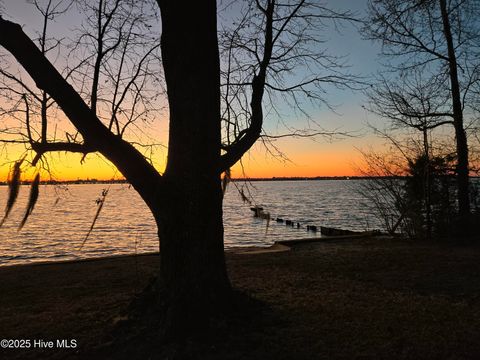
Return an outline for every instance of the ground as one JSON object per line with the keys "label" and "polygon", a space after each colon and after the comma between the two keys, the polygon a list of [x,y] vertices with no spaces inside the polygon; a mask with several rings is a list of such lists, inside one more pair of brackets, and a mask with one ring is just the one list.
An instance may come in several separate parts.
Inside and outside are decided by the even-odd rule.
{"label": "ground", "polygon": [[[385,238],[345,239],[295,245],[288,251],[265,253],[229,253],[227,257],[229,273],[234,287],[258,301],[252,302],[254,309],[244,318],[240,317],[225,325],[225,330],[215,337],[189,343],[171,353],[194,359],[359,359],[375,358],[402,359],[434,358],[451,359],[472,359],[480,356],[480,247],[417,243]],[[145,255],[56,264],[0,267],[0,339],[75,339],[78,345],[75,349],[30,349],[24,350],[0,349],[0,358],[55,358],[80,359],[95,353],[97,345],[112,341],[112,331],[132,297],[143,288],[158,265],[158,255]]]}

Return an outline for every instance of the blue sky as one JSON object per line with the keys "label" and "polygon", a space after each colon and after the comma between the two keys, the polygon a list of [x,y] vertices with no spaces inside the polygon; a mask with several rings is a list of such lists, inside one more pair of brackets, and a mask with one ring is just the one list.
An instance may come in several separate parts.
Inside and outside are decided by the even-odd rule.
{"label": "blue sky", "polygon": [[[296,173],[300,176],[332,175],[332,170],[322,171],[322,164],[312,164],[317,153],[320,162],[334,161],[340,169],[338,175],[345,173],[352,174],[346,169],[352,169],[356,158],[355,147],[365,148],[373,143],[373,137],[369,135],[365,125],[367,121],[377,123],[381,122],[362,108],[365,101],[363,94],[359,91],[343,90],[328,88],[327,100],[332,104],[336,104],[336,114],[324,107],[316,108],[311,108],[311,117],[326,129],[339,129],[343,131],[352,131],[363,136],[341,140],[331,143],[320,138],[315,140],[307,139],[288,139],[277,142],[280,147],[294,163],[278,164],[276,159],[266,159],[263,151],[256,145],[256,151],[245,159],[246,164],[251,162],[253,169],[264,166],[272,166],[272,176],[281,176]],[[362,39],[356,27],[351,24],[345,23],[338,32],[331,26],[322,36],[328,40],[325,44],[332,55],[346,56],[346,61],[350,65],[349,72],[368,78],[379,70],[378,47],[370,42]],[[33,6],[24,0],[4,0],[3,4],[8,18],[23,25],[28,34],[33,34],[33,29],[40,29],[41,19],[36,12]],[[367,0],[327,0],[326,5],[334,9],[343,10],[349,10],[361,17],[364,13]],[[55,33],[65,33],[65,27],[73,28],[79,21],[73,12],[50,26]],[[300,117],[289,117],[289,124],[300,129],[307,124],[307,119]],[[264,128],[284,133],[275,121],[269,121]],[[255,176],[255,173],[249,175]]]}

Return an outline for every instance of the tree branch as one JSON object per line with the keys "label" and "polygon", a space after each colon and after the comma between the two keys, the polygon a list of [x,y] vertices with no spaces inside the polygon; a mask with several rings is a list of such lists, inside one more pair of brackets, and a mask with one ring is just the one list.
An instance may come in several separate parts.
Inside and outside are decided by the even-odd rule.
{"label": "tree branch", "polygon": [[60,151],[76,153],[81,153],[85,155],[96,151],[95,149],[84,144],[79,143],[61,142],[34,142],[30,144],[32,148],[36,153],[31,165],[35,166],[40,159],[45,153],[50,152]]}
{"label": "tree branch", "polygon": [[251,111],[250,126],[245,131],[243,136],[238,138],[229,146],[229,150],[221,157],[220,164],[220,173],[228,169],[236,163],[253,145],[260,136],[262,129],[263,119],[262,100],[264,94],[267,70],[269,64],[272,56],[273,44],[273,17],[275,5],[275,0],[269,1],[266,9],[261,9],[265,16],[265,25],[264,52],[262,60],[259,66],[259,71],[257,75],[254,75],[252,83],[252,92],[250,105]]}
{"label": "tree branch", "polygon": [[139,151],[135,149],[132,145],[111,133],[86,104],[78,93],[66,81],[23,31],[20,25],[0,18],[0,44],[11,53],[30,75],[38,87],[52,96],[72,123],[82,135],[86,144],[100,152],[115,165],[140,194],[151,208],[157,206],[150,201],[156,197],[151,195],[157,191],[161,176]]}

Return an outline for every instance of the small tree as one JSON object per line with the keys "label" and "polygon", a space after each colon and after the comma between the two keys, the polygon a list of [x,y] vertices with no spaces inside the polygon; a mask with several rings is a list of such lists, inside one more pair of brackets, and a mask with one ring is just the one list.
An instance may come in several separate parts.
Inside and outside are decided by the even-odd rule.
{"label": "small tree", "polygon": [[400,229],[405,229],[405,219],[408,209],[405,199],[405,189],[404,185],[405,167],[404,168],[405,161],[403,157],[398,155],[398,151],[392,151],[385,153],[381,153],[373,151],[360,151],[363,158],[363,165],[358,170],[361,175],[367,178],[362,180],[356,190],[361,195],[367,200],[367,205],[371,210],[383,223],[384,228],[389,234],[393,235]]}
{"label": "small tree", "polygon": [[[359,168],[361,174],[370,178],[362,181],[358,190],[367,200],[372,210],[384,223],[384,227],[390,234],[401,233],[413,239],[434,239],[458,235],[458,205],[456,200],[455,161],[455,152],[438,136],[429,139],[428,147],[429,151],[427,156],[424,149],[424,140],[421,132],[416,132],[396,134],[389,132],[383,134],[390,145],[388,151],[382,153],[378,151],[362,152],[364,165]],[[471,192],[472,209],[476,209],[475,202],[478,196]]]}
{"label": "small tree", "polygon": [[[432,234],[439,237],[459,231],[453,225],[456,213],[456,208],[454,199],[455,189],[453,182],[453,157],[450,156],[426,158],[423,154],[408,163],[408,174],[405,185],[405,196],[409,204],[410,211],[409,215],[412,225],[413,235],[419,238],[431,238]],[[425,184],[428,179],[429,184]],[[427,172],[428,176],[424,176]]]}
{"label": "small tree", "polygon": [[424,202],[426,217],[427,237],[431,236],[432,223],[431,218],[431,203],[430,199],[432,184],[430,160],[432,159],[431,149],[431,134],[438,128],[445,125],[453,125],[452,114],[445,108],[449,98],[445,94],[444,84],[439,77],[431,77],[425,82],[419,69],[415,69],[412,75],[407,75],[390,80],[383,78],[367,92],[369,101],[367,110],[390,121],[390,128],[388,132],[402,131],[407,132],[413,130],[421,135],[422,153],[415,155],[413,159],[407,159],[409,164],[426,163],[421,166],[423,179],[423,195],[420,199]]}

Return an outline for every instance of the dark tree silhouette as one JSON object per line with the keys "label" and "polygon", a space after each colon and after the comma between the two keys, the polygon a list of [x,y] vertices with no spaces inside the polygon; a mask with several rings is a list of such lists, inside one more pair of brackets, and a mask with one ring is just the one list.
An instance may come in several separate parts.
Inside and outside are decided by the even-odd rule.
{"label": "dark tree silhouette", "polygon": [[[249,71],[242,71],[250,78],[237,85],[249,90],[243,92],[243,105],[235,107],[231,104],[222,107],[220,59],[217,31],[217,9],[215,0],[190,2],[187,6],[184,2],[173,0],[157,0],[161,16],[161,58],[168,96],[169,122],[168,159],[165,172],[161,175],[137,148],[123,138],[120,124],[115,112],[115,101],[111,102],[112,115],[105,120],[97,112],[101,98],[97,91],[102,63],[108,59],[107,51],[114,51],[106,42],[102,32],[120,1],[111,1],[109,11],[103,10],[101,0],[98,15],[105,14],[107,19],[98,19],[98,34],[95,38],[96,57],[88,58],[94,66],[92,89],[88,96],[77,90],[61,75],[19,25],[0,18],[0,44],[9,51],[34,80],[37,87],[55,101],[81,136],[83,142],[69,141],[58,144],[47,141],[38,148],[32,147],[40,156],[47,151],[99,152],[114,164],[140,195],[152,212],[157,223],[161,249],[161,271],[156,286],[163,295],[157,300],[166,306],[166,327],[173,332],[185,329],[186,324],[202,324],[201,320],[230,306],[232,293],[226,269],[223,245],[222,196],[220,176],[239,160],[262,135],[263,108],[265,89],[295,94],[297,100],[300,93],[318,101],[322,83],[346,84],[349,80],[338,72],[328,75],[317,74],[290,85],[269,82],[268,78],[279,80],[278,73],[291,73],[298,64],[323,64],[323,71],[333,70],[334,62],[322,51],[317,53],[305,44],[312,40],[314,25],[318,20],[349,18],[349,14],[330,11],[316,2],[267,0],[251,2],[261,19],[256,25],[259,34],[249,46],[236,42],[243,50],[254,51],[256,63],[248,66]],[[232,126],[233,130],[224,137],[230,140],[222,142],[222,119]],[[82,67],[85,63],[81,62],[66,74],[88,74]],[[242,126],[235,116],[226,117],[222,110],[244,114]],[[282,61],[287,61],[289,68],[281,69]],[[90,101],[88,106],[82,95]]]}
{"label": "dark tree silhouette", "polygon": [[[369,101],[367,107],[370,112],[390,121],[392,127],[384,133],[391,142],[398,145],[399,141],[394,140],[393,132],[399,129],[407,132],[411,130],[421,133],[422,139],[422,149],[419,156],[417,151],[412,153],[418,158],[422,158],[426,163],[424,175],[424,196],[426,236],[430,238],[432,231],[431,215],[432,211],[430,198],[431,190],[431,181],[430,162],[435,156],[432,152],[432,132],[440,126],[453,125],[453,116],[449,106],[449,97],[441,77],[429,77],[427,81],[423,79],[422,72],[417,69],[410,74],[390,80],[383,78],[366,93]],[[404,159],[410,163],[415,163],[414,159]],[[378,133],[383,133],[377,129],[373,129]]]}
{"label": "dark tree silhouette", "polygon": [[478,4],[474,1],[465,1],[427,0],[423,1],[371,0],[369,4],[369,13],[364,30],[366,37],[381,42],[383,55],[388,59],[392,60],[389,64],[392,70],[399,72],[402,76],[416,69],[427,74],[431,74],[449,95],[448,107],[444,106],[447,110],[443,111],[445,116],[451,119],[455,130],[457,165],[458,202],[460,215],[464,220],[470,212],[469,189],[469,152],[466,132],[465,111],[472,106],[473,89],[478,85],[478,37],[480,29],[478,21]]}

